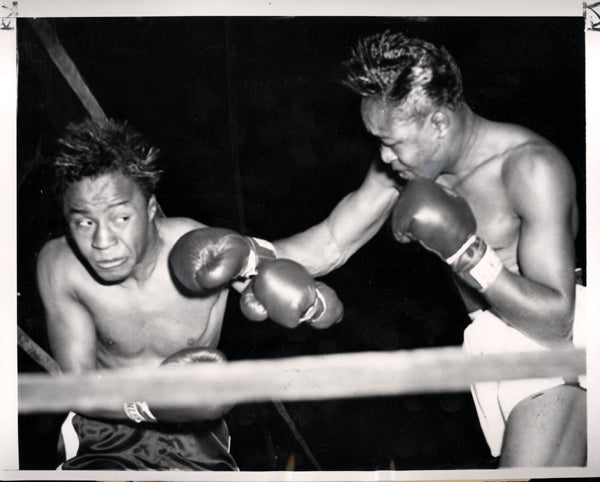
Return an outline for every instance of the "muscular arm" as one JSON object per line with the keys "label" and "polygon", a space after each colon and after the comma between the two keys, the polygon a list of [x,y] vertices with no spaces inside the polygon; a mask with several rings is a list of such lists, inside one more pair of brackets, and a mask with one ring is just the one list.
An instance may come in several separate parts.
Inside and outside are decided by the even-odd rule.
{"label": "muscular arm", "polygon": [[344,264],[348,258],[373,237],[379,230],[387,218],[398,196],[398,192],[389,176],[374,163],[369,170],[365,179],[360,187],[343,198],[325,220],[303,232],[274,243],[279,257],[292,259],[305,266],[313,276],[322,276]]}
{"label": "muscular arm", "polygon": [[[37,263],[37,278],[38,288],[44,307],[46,318],[46,325],[52,354],[64,372],[79,374],[98,370],[96,346],[97,339],[95,327],[92,317],[87,309],[78,299],[74,290],[74,263],[78,263],[68,252],[68,248],[63,240],[53,240],[46,244],[40,253]],[[122,420],[127,419],[121,406],[114,406],[101,411],[95,411],[86,415],[116,418]]]}
{"label": "muscular arm", "polygon": [[503,268],[500,277],[483,293],[495,311],[506,321],[533,338],[550,345],[567,341],[571,335],[574,300],[574,269],[575,265],[574,238],[576,227],[575,186],[573,174],[566,160],[556,154],[546,157],[540,153],[535,153],[529,158],[508,162],[504,170],[503,179],[509,199],[512,203],[514,211],[521,219],[521,228],[517,254],[520,273],[513,273]]}
{"label": "muscular arm", "polygon": [[44,246],[38,258],[37,267],[37,279],[39,292],[45,309],[47,330],[52,354],[64,372],[80,373],[96,369],[96,333],[92,318],[86,309],[77,298],[72,288],[70,280],[70,267],[74,261],[73,256],[69,256],[64,252],[68,249],[64,240],[53,240]]}

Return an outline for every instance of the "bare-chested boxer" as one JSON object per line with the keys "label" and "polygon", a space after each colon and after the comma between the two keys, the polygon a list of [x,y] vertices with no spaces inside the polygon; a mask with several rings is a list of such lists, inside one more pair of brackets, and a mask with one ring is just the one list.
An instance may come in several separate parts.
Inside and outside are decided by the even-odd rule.
{"label": "bare-chested boxer", "polygon": [[[158,152],[126,123],[109,122],[102,126],[89,121],[69,126],[54,164],[67,227],[67,235],[47,242],[39,254],[37,278],[44,307],[51,351],[63,371],[71,373],[98,372],[113,369],[144,366],[153,371],[165,364],[185,364],[226,361],[217,348],[230,284],[239,280],[246,288],[241,299],[242,310],[253,320],[271,319],[291,328],[304,321],[322,329],[340,320],[343,308],[332,289],[314,279],[296,262],[276,260],[271,243],[240,235],[230,230],[208,227],[192,219],[157,216],[158,206],[154,192],[160,173],[156,160]],[[70,413],[62,428],[61,439],[66,457],[62,469],[124,469],[237,470],[236,464],[229,451],[229,433],[222,417],[230,407],[199,404],[184,409],[168,410],[150,407],[146,402],[136,400],[89,413]]]}
{"label": "bare-chested boxer", "polygon": [[[348,87],[362,96],[361,113],[365,128],[381,143],[381,160],[398,174],[394,180],[378,165],[374,163],[360,188],[346,196],[323,222],[302,233],[276,243],[278,254],[299,261],[314,275],[323,275],[339,266],[378,231],[394,208],[392,226],[398,241],[416,240],[445,259],[456,274],[456,279],[473,321],[465,332],[464,348],[471,353],[526,351],[567,345],[583,331],[572,328],[583,320],[574,316],[576,294],[574,241],[578,224],[574,175],[567,159],[557,147],[525,127],[483,119],[464,102],[460,70],[446,50],[423,41],[388,32],[361,40],[346,63]],[[500,466],[555,466],[582,465],[586,463],[586,391],[576,384],[567,384],[561,379],[476,384],[472,391],[482,427],[493,456],[500,456]]]}

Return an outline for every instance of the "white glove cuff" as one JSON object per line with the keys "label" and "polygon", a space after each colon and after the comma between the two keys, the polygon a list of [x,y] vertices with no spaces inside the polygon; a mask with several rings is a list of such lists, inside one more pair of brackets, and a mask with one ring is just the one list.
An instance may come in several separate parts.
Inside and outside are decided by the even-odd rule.
{"label": "white glove cuff", "polygon": [[271,242],[259,238],[247,237],[246,239],[250,242],[251,246],[250,252],[246,266],[239,276],[245,278],[251,277],[256,275],[259,264],[262,259],[268,259],[275,260],[277,256],[275,248]]}
{"label": "white glove cuff", "polygon": [[134,402],[128,402],[124,403],[123,408],[126,415],[129,419],[137,423],[146,422],[156,423],[157,421],[156,417],[152,413],[149,408],[147,403],[143,401],[136,401]]}
{"label": "white glove cuff", "polygon": [[499,275],[503,268],[502,262],[494,250],[488,245],[487,245],[483,256],[476,265],[472,267],[468,272],[473,279],[479,284],[478,291],[483,291],[489,287],[496,279]]}

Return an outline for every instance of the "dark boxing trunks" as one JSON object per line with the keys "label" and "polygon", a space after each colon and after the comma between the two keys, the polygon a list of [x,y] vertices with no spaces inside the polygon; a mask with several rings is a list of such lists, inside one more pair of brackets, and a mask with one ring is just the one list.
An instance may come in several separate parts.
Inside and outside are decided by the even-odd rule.
{"label": "dark boxing trunks", "polygon": [[111,421],[86,417],[78,414],[69,414],[61,430],[61,440],[67,460],[59,467],[64,470],[187,470],[191,471],[208,470],[239,470],[229,451],[229,435],[227,427],[223,419],[207,422],[169,424],[159,423],[146,423],[138,424],[126,422],[118,423]]}

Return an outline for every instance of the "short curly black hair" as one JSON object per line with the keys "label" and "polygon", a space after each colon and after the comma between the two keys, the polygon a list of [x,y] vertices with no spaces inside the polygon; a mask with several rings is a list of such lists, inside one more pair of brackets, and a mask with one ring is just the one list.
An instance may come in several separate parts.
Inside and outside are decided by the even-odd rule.
{"label": "short curly black hair", "polygon": [[118,122],[111,120],[101,123],[89,119],[82,122],[69,124],[63,137],[58,140],[59,148],[54,160],[56,193],[60,198],[70,184],[86,178],[94,178],[107,173],[120,172],[136,183],[146,198],[150,197],[154,192],[162,174],[157,162],[159,149],[150,146],[140,133],[133,129],[126,121]]}
{"label": "short curly black hair", "polygon": [[407,107],[419,111],[431,106],[444,106],[454,109],[463,99],[462,75],[454,60],[443,47],[439,48],[421,39],[407,37],[401,33],[393,33],[387,31],[361,39],[352,51],[351,56],[343,65],[346,71],[346,79],[342,82],[355,92],[364,97],[381,97],[387,101],[401,105],[406,103]]}

